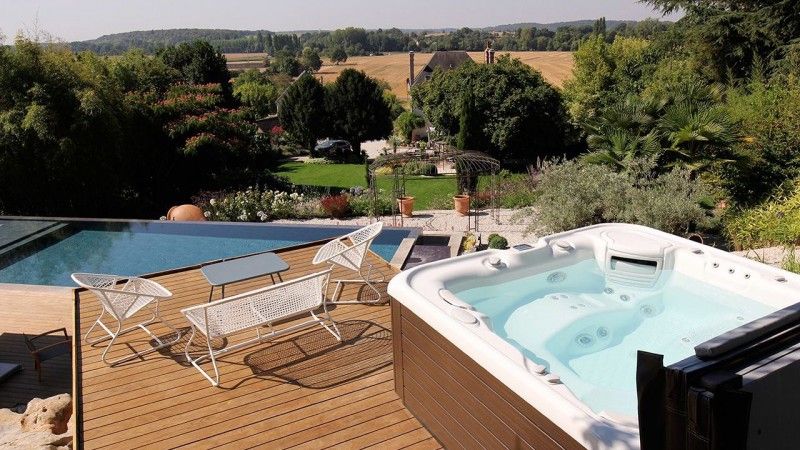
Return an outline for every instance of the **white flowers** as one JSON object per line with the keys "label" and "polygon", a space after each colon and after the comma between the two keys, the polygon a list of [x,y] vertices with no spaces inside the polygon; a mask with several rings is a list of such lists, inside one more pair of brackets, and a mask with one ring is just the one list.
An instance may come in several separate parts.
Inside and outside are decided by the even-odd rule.
{"label": "white flowers", "polygon": [[250,186],[246,190],[240,191],[217,198],[209,199],[206,209],[205,217],[210,217],[214,220],[231,221],[255,221],[266,222],[279,219],[314,216],[318,203],[317,199],[307,200],[303,194],[273,190],[261,190],[257,187]]}

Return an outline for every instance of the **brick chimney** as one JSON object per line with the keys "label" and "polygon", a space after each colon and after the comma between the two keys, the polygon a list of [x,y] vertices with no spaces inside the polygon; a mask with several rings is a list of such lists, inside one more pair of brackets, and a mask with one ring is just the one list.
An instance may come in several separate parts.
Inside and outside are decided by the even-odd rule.
{"label": "brick chimney", "polygon": [[484,51],[484,63],[486,64],[490,64],[490,55],[491,45],[491,41],[487,41],[485,50]]}
{"label": "brick chimney", "polygon": [[495,60],[495,50],[490,48],[489,51],[489,64],[494,64]]}
{"label": "brick chimney", "polygon": [[409,59],[410,69],[408,83],[409,91],[413,85],[415,76],[415,65],[414,58],[415,54],[413,50],[409,52]]}

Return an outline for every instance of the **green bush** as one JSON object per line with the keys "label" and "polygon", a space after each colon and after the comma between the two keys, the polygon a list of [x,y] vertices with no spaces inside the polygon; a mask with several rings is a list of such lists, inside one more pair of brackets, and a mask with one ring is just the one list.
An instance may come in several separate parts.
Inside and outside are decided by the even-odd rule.
{"label": "green bush", "polygon": [[739,205],[754,206],[767,199],[772,192],[782,184],[800,175],[800,129],[797,125],[800,121],[800,80],[793,77],[777,78],[770,82],[754,81],[743,87],[728,90],[726,104],[731,116],[740,124],[742,138],[733,148],[740,157],[738,163],[724,166],[720,174],[722,185],[730,194],[732,200]]}
{"label": "green bush", "polygon": [[379,195],[377,199],[377,204],[373,206],[373,196],[369,191],[365,191],[362,195],[351,196],[350,201],[350,208],[353,215],[356,216],[389,215],[392,211],[392,200],[388,197]]}
{"label": "green bush", "polygon": [[497,180],[495,204],[500,207],[514,209],[532,206],[538,197],[536,186],[538,182],[537,174],[533,172],[526,174],[511,174],[506,171],[501,171]]}
{"label": "green bush", "polygon": [[434,176],[438,174],[437,168],[435,164],[426,162],[418,161],[412,161],[403,165],[403,170],[406,175],[421,176]]}
{"label": "green bush", "polygon": [[777,245],[795,245],[800,243],[800,181],[796,181],[793,190],[787,194],[777,195],[759,206],[734,213],[725,225],[725,232],[734,247],[738,249],[745,249],[765,247]]}
{"label": "green bush", "polygon": [[793,245],[784,249],[785,255],[782,260],[781,264],[781,268],[790,272],[800,274],[800,260],[797,255],[795,246]]}
{"label": "green bush", "polygon": [[506,238],[496,233],[491,233],[488,238],[488,247],[492,249],[504,249],[508,248],[508,242]]}
{"label": "green bush", "polygon": [[652,176],[645,164],[640,170],[624,173],[618,173],[605,166],[592,165],[578,160],[573,160],[557,164],[547,164],[543,167],[538,188],[539,196],[535,204],[535,211],[525,215],[536,218],[529,226],[530,232],[542,227],[549,231],[561,231],[604,222],[622,222],[644,225],[675,234],[682,234],[696,228],[708,228],[711,224],[709,215],[703,204],[707,199],[709,190],[702,181],[691,179],[686,171],[677,169],[660,176]]}

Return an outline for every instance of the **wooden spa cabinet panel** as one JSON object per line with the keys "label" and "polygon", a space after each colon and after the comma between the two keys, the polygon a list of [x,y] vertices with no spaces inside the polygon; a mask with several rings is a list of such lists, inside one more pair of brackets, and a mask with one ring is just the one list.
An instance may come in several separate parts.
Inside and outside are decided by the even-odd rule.
{"label": "wooden spa cabinet panel", "polygon": [[571,449],[583,449],[584,447],[465,354],[399,302],[392,300],[392,318],[395,390],[406,406],[445,448]]}

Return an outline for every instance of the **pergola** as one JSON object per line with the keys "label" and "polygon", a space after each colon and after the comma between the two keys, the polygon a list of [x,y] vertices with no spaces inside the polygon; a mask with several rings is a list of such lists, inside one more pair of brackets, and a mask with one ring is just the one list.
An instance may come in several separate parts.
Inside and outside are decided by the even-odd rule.
{"label": "pergola", "polygon": [[[459,150],[443,144],[438,151],[413,151],[381,155],[370,164],[369,169],[370,186],[373,197],[373,216],[377,221],[378,189],[376,178],[376,172],[382,168],[391,168],[393,177],[392,199],[397,199],[406,195],[406,175],[405,166],[412,162],[417,163],[421,162],[434,164],[438,167],[450,162],[455,167],[457,175],[457,189],[461,189],[464,182],[470,196],[470,210],[468,216],[467,231],[472,230],[478,231],[478,205],[473,200],[478,176],[491,174],[490,195],[490,213],[492,218],[496,217],[495,201],[496,187],[496,176],[500,168],[500,162],[480,151],[464,150]],[[403,226],[403,219],[395,200],[392,205],[393,225]]]}

